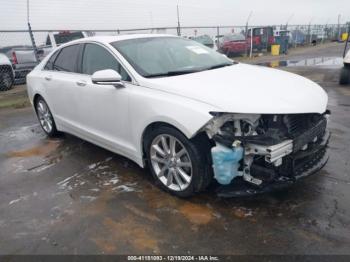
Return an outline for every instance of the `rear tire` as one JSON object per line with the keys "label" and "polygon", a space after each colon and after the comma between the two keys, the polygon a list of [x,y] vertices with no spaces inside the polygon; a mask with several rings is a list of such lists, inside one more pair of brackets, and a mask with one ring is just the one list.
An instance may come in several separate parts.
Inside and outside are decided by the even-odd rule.
{"label": "rear tire", "polygon": [[14,81],[13,75],[11,70],[7,68],[0,68],[0,91],[6,91],[11,89],[13,85]]}
{"label": "rear tire", "polygon": [[342,85],[346,85],[350,83],[350,68],[346,67],[343,67],[341,70],[339,84]]}
{"label": "rear tire", "polygon": [[151,172],[157,184],[161,189],[179,197],[189,197],[198,192],[205,190],[212,180],[212,174],[210,160],[208,157],[209,147],[207,147],[205,141],[202,144],[197,141],[187,139],[181,132],[169,126],[164,125],[153,129],[145,136],[144,145],[147,161]]}
{"label": "rear tire", "polygon": [[35,104],[35,110],[40,124],[44,132],[50,137],[55,137],[59,135],[59,133],[57,130],[55,122],[52,114],[45,100],[41,97],[40,97],[36,99]]}

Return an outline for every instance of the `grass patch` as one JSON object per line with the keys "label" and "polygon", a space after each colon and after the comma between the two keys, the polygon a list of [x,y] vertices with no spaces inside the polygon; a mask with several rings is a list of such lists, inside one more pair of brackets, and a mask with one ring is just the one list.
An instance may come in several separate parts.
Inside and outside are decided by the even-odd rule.
{"label": "grass patch", "polygon": [[22,108],[30,106],[30,103],[28,98],[26,97],[20,97],[22,98],[17,98],[5,100],[4,101],[0,100],[0,109],[7,108]]}
{"label": "grass patch", "polygon": [[9,108],[13,108],[17,109],[18,108],[22,108],[30,106],[30,102],[27,95],[26,88],[23,86],[15,86],[14,88],[8,91],[2,92],[0,92],[0,109]]}

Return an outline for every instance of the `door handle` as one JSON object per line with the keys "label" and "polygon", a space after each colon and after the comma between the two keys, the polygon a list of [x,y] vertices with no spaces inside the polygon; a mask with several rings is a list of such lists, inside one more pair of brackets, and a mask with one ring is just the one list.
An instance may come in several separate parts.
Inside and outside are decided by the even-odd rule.
{"label": "door handle", "polygon": [[52,80],[52,76],[51,75],[49,76],[45,76],[45,80],[49,81]]}
{"label": "door handle", "polygon": [[87,82],[86,84],[86,81],[82,80],[78,81],[75,83],[79,86],[86,86]]}

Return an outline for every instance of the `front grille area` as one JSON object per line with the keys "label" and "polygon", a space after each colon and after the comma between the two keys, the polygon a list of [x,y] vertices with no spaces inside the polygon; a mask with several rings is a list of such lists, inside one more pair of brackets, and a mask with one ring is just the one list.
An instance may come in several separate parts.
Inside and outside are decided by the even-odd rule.
{"label": "front grille area", "polygon": [[294,138],[305,132],[307,130],[314,127],[321,120],[326,118],[323,115],[319,114],[290,114],[284,116],[283,121],[287,129],[287,131],[290,137]]}
{"label": "front grille area", "polygon": [[293,139],[293,152],[297,152],[298,151],[305,145],[311,142],[316,136],[318,140],[322,138],[325,133],[327,125],[327,119],[323,118],[315,124],[310,128],[306,130]]}
{"label": "front grille area", "polygon": [[305,145],[309,143],[315,139],[315,138],[320,139],[324,135],[327,125],[327,120],[325,116],[320,114],[292,114],[290,115],[285,115],[283,119],[285,125],[287,130],[288,137],[293,139],[293,152],[297,152]]}

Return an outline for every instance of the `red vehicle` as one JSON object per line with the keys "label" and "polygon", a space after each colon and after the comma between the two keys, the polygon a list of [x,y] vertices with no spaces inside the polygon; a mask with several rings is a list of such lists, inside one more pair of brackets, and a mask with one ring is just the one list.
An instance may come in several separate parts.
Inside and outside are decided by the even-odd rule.
{"label": "red vehicle", "polygon": [[[264,49],[270,50],[271,46],[274,42],[275,40],[274,38],[273,27],[260,27],[258,28],[253,28],[253,49],[258,49],[256,50],[260,51]],[[251,33],[251,29],[249,29],[247,33],[247,42],[250,47],[251,42],[251,38],[252,34]]]}
{"label": "red vehicle", "polygon": [[247,44],[246,40],[244,35],[240,34],[228,34],[219,39],[219,43],[218,50],[222,53],[227,54],[225,55],[230,56],[242,54],[246,52]]}

